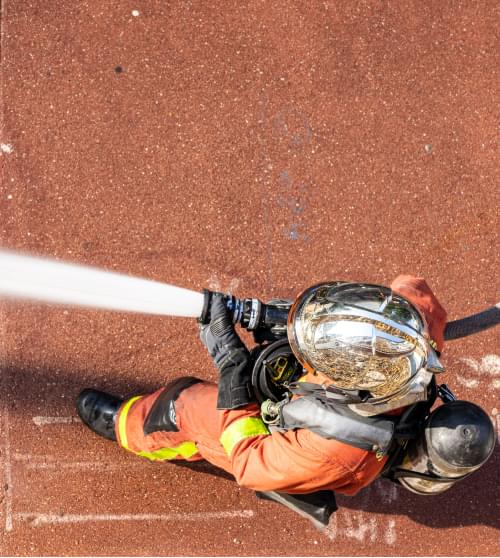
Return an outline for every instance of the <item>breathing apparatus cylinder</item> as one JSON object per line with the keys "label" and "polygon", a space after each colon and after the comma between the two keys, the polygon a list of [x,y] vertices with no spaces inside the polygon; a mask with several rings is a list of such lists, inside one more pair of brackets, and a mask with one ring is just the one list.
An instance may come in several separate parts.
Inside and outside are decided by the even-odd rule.
{"label": "breathing apparatus cylinder", "polygon": [[470,402],[457,400],[440,406],[431,413],[425,422],[422,434],[416,439],[409,442],[403,462],[396,470],[394,475],[405,488],[417,494],[428,495],[441,493],[482,466],[493,453],[495,438],[494,428],[487,414],[478,406]]}

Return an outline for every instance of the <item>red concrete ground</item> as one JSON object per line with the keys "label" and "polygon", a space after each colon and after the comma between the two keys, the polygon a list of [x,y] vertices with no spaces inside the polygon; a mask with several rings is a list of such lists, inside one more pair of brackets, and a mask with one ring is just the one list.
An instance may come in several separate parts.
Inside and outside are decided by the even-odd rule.
{"label": "red concrete ground", "polygon": [[[212,2],[7,0],[2,7],[2,180],[0,238],[2,246],[139,275],[198,290],[208,287],[234,291],[238,296],[291,296],[320,279],[348,279],[386,283],[402,271],[425,276],[454,319],[499,302],[498,78],[498,4],[492,0],[463,2],[296,1]],[[123,395],[154,388],[185,372],[216,380],[216,373],[197,338],[194,321],[1,302],[1,452],[0,551],[1,555],[499,555],[498,450],[483,470],[442,496],[423,498],[382,482],[353,498],[343,498],[326,535],[277,504],[258,501],[251,492],[208,470],[146,463],[95,437],[77,421],[73,400],[83,387],[96,386]],[[449,369],[445,379],[459,395],[483,405],[498,425],[499,331],[491,331],[447,345],[444,360]]]}

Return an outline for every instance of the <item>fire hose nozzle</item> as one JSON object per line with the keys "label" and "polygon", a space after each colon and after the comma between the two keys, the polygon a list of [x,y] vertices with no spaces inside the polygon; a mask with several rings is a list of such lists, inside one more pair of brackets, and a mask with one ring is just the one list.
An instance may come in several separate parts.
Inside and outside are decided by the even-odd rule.
{"label": "fire hose nozzle", "polygon": [[[276,325],[286,325],[288,317],[288,307],[284,307],[271,304],[265,304],[255,298],[238,299],[232,295],[222,293],[228,309],[231,313],[233,317],[233,323],[238,324],[250,331],[255,331],[262,328],[269,328]],[[205,288],[203,292],[204,298],[203,309],[199,321],[202,325],[210,322],[210,313],[213,295],[216,293]]]}

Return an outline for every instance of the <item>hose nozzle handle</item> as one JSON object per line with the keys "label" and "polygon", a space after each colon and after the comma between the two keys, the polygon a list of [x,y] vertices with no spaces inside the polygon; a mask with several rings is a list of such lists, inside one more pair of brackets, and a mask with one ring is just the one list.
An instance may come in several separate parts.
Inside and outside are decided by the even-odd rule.
{"label": "hose nozzle handle", "polygon": [[199,324],[205,325],[210,322],[210,314],[211,304],[213,292],[207,289],[203,289],[203,294],[204,298],[202,312],[198,320]]}
{"label": "hose nozzle handle", "polygon": [[[272,305],[268,305],[255,298],[238,299],[232,295],[227,294],[223,294],[228,309],[231,313],[233,318],[233,323],[238,323],[243,327],[250,331],[254,331],[260,328],[286,324],[288,316],[288,309]],[[202,325],[210,323],[210,311],[214,292],[204,288],[203,294],[204,296],[204,302],[202,312],[199,321]]]}
{"label": "hose nozzle handle", "polygon": [[225,305],[232,315],[234,324],[240,322],[242,310],[241,311],[242,301],[229,294],[226,294],[215,291],[211,291],[204,288],[203,293],[204,298],[202,312],[198,320],[203,325],[210,323],[211,319],[211,310],[213,297],[216,293],[222,295]]}

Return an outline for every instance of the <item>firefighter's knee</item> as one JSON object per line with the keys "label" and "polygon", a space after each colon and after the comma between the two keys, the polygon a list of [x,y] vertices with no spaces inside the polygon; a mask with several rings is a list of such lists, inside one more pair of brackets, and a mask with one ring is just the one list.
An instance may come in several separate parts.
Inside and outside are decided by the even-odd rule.
{"label": "firefighter's knee", "polygon": [[176,417],[175,403],[181,392],[195,384],[203,381],[194,377],[181,377],[168,384],[152,406],[144,422],[143,431],[145,436],[155,432],[178,432],[179,430],[177,426]]}
{"label": "firefighter's knee", "polygon": [[183,377],[169,383],[166,387],[146,396],[137,396],[125,401],[118,412],[116,428],[117,440],[121,447],[137,455],[153,461],[169,461],[175,459],[182,459],[190,461],[202,459],[194,440],[182,431],[182,426],[178,429],[176,421],[175,402],[180,393],[201,380],[191,377]]}

